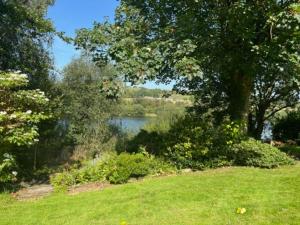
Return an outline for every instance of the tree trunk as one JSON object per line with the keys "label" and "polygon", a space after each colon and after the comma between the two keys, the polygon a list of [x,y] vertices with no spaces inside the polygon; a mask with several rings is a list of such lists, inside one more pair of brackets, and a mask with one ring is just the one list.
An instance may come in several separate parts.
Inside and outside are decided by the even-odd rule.
{"label": "tree trunk", "polygon": [[257,112],[256,113],[256,128],[254,134],[254,138],[258,140],[262,139],[261,138],[262,133],[264,128],[265,117],[266,109],[268,107],[260,106],[259,107],[259,108]]}
{"label": "tree trunk", "polygon": [[243,124],[244,126],[244,132],[247,132],[248,116],[250,104],[250,99],[253,83],[253,78],[250,76],[245,75],[240,73],[235,73],[230,79],[228,94],[229,98],[229,113],[232,121],[238,122]]}
{"label": "tree trunk", "polygon": [[37,165],[37,148],[35,145],[34,150],[34,156],[33,167],[33,171],[36,171]]}

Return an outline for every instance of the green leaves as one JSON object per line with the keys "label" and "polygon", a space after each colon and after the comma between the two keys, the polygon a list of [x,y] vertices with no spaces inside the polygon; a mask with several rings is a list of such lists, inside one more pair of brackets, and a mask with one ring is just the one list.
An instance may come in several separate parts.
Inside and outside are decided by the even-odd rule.
{"label": "green leaves", "polygon": [[[75,42],[79,48],[83,48],[91,53],[95,61],[101,64],[113,61],[117,70],[125,79],[133,84],[143,83],[148,80],[156,80],[167,83],[171,80],[178,81],[177,89],[188,92],[195,88],[201,88],[207,84],[218,82],[218,94],[226,100],[226,105],[234,105],[235,99],[231,93],[233,80],[237,79],[241,81],[237,86],[251,86],[258,80],[268,84],[270,80],[276,83],[284,84],[298,76],[300,69],[299,3],[295,0],[288,0],[283,4],[279,1],[236,1],[228,3],[228,1],[206,1],[202,0],[192,1],[156,1],[148,0],[142,1],[122,0],[119,7],[116,11],[114,23],[95,24],[93,30],[83,29],[79,31]],[[242,88],[236,88],[236,95],[241,97],[240,109],[230,110],[233,118],[238,114],[246,115],[249,109],[247,103],[251,94],[255,94],[252,89],[246,93],[241,93]],[[251,78],[248,84],[243,77]],[[285,85],[279,87],[284,89]]]}
{"label": "green leaves", "polygon": [[47,119],[51,116],[44,112],[49,100],[41,90],[20,90],[16,89],[27,85],[28,81],[27,75],[16,72],[0,72],[0,78],[1,82],[0,87],[0,143],[3,144],[7,143],[19,146],[26,145],[31,145],[38,141],[38,129],[36,125],[41,121]]}
{"label": "green leaves", "polygon": [[0,71],[0,88],[4,89],[17,88],[15,87],[26,86],[28,83],[28,78],[26,74],[22,74],[20,71],[12,72],[5,73]]}
{"label": "green leaves", "polygon": [[4,155],[0,157],[0,185],[2,184],[11,182],[16,180],[17,173],[15,170],[17,166],[15,161],[14,157],[6,153]]}

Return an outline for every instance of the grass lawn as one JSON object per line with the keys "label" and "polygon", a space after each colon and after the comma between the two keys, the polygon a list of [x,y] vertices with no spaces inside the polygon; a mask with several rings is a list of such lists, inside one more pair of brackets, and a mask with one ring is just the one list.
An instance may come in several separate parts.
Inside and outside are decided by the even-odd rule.
{"label": "grass lawn", "polygon": [[[21,202],[12,199],[7,195],[0,195],[0,224],[10,225],[62,225],[90,225],[94,224],[119,225],[121,221],[126,221],[128,225],[141,225],[145,224],[162,225],[183,225],[187,224],[204,225],[225,225],[229,224],[250,225],[274,225],[278,224],[285,225],[300,225],[300,163],[294,166],[271,170],[248,168],[227,168],[160,178],[150,178],[140,182],[117,186],[97,191],[71,196],[64,194],[56,194],[40,200]],[[244,215],[236,214],[236,207],[244,207],[247,211]]]}

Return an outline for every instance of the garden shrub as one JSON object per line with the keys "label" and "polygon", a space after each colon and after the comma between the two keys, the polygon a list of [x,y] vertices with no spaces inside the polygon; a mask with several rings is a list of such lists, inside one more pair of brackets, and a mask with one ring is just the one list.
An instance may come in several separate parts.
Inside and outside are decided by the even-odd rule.
{"label": "garden shrub", "polygon": [[265,168],[272,168],[277,167],[283,165],[290,165],[294,163],[294,160],[278,149],[272,146],[253,139],[249,139],[238,144],[232,145],[232,153],[234,156],[234,164],[242,166],[251,166]]}
{"label": "garden shrub", "polygon": [[92,182],[101,182],[108,181],[113,184],[120,184],[125,183],[131,178],[140,178],[149,175],[156,175],[160,174],[171,173],[175,171],[173,167],[165,162],[150,155],[141,153],[132,154],[126,153],[122,153],[119,155],[113,155],[100,161],[94,165],[88,165],[83,167],[79,169],[75,168],[56,174],[51,177],[50,181],[56,191],[66,191],[70,186],[78,184],[82,184]]}
{"label": "garden shrub", "polygon": [[0,190],[4,189],[9,186],[14,182],[17,180],[17,170],[16,172],[17,166],[14,158],[12,155],[5,153],[3,156],[1,161],[0,162]]}
{"label": "garden shrub", "polygon": [[275,140],[287,141],[288,140],[295,140],[299,142],[300,138],[300,111],[295,111],[288,113],[286,116],[278,120],[275,124],[273,128],[273,136]]}
{"label": "garden shrub", "polygon": [[188,168],[197,169],[212,168],[232,165],[233,157],[230,150],[231,146],[242,141],[246,137],[241,133],[242,127],[240,124],[234,123],[226,120],[219,126],[214,125],[209,119],[197,118],[191,115],[188,115],[175,123],[170,130],[167,136],[167,149],[163,155],[172,162],[179,168]]}
{"label": "garden shrub", "polygon": [[286,145],[279,148],[279,149],[284,152],[288,155],[289,155],[299,160],[300,160],[300,146],[292,146]]}
{"label": "garden shrub", "polygon": [[59,192],[62,191],[66,191],[68,188],[69,187],[76,184],[75,179],[72,173],[65,171],[65,172],[54,174],[54,175],[50,177],[50,182],[54,189],[54,190]]}
{"label": "garden shrub", "polygon": [[114,184],[118,184],[125,183],[131,178],[138,178],[146,176],[152,174],[152,175],[172,171],[171,167],[167,165],[161,161],[150,155],[140,153],[132,154],[122,153],[114,159],[110,164],[110,170],[107,176],[107,180]]}
{"label": "garden shrub", "polygon": [[56,191],[66,191],[70,186],[92,182],[99,182],[104,181],[108,172],[108,168],[107,170],[106,165],[104,162],[100,162],[95,165],[88,165],[81,168],[77,168],[75,167],[60,173],[54,174],[54,175],[50,177],[50,182]]}

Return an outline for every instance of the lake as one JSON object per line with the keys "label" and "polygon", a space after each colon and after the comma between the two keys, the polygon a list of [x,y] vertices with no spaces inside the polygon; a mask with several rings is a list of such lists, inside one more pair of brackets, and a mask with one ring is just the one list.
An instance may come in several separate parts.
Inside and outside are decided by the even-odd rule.
{"label": "lake", "polygon": [[[115,125],[121,128],[122,131],[127,132],[138,133],[150,119],[151,118],[147,118],[125,117],[117,117],[119,118],[115,118],[111,119],[109,123],[113,125]],[[272,139],[272,127],[270,122],[266,122],[264,129],[262,133],[262,140]]]}
{"label": "lake", "polygon": [[121,128],[121,130],[127,132],[138,133],[143,126],[149,121],[149,118],[144,118],[126,117],[121,117],[119,118],[115,118],[111,119],[109,123],[113,125],[115,125]]}

